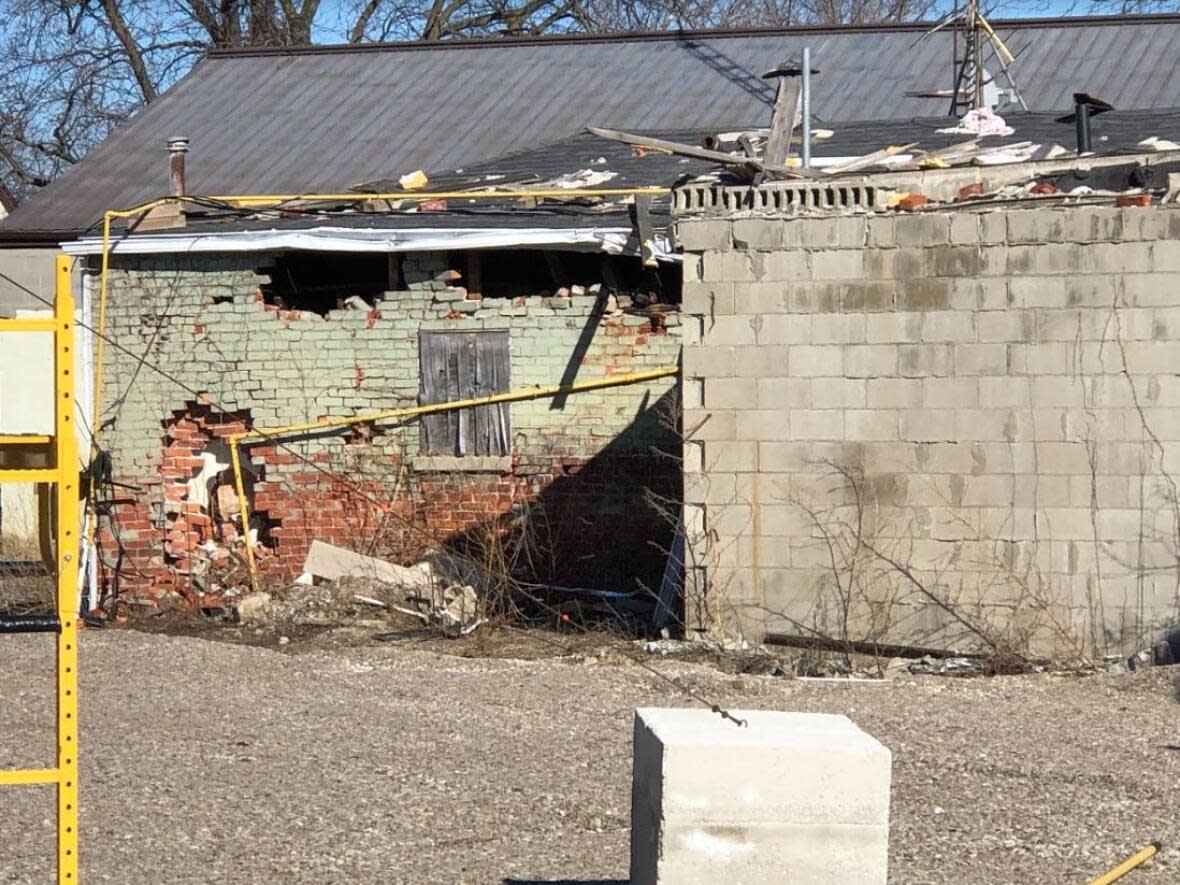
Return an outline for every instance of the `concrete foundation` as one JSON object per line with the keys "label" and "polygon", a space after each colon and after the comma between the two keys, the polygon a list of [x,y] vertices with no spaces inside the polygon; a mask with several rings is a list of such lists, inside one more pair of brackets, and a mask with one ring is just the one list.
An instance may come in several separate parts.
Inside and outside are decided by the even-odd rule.
{"label": "concrete foundation", "polygon": [[885,885],[887,877],[891,752],[843,716],[733,710],[734,717],[746,721],[744,728],[706,709],[640,709],[635,718],[631,861],[631,885],[780,885],[785,882],[829,885]]}

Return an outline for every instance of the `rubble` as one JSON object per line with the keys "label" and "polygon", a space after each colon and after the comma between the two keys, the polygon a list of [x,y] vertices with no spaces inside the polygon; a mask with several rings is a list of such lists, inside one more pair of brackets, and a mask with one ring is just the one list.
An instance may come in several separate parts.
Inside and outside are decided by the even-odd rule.
{"label": "rubble", "polygon": [[273,610],[272,598],[270,594],[263,592],[257,592],[249,595],[241,599],[236,606],[239,620],[244,623],[258,623],[268,620]]}

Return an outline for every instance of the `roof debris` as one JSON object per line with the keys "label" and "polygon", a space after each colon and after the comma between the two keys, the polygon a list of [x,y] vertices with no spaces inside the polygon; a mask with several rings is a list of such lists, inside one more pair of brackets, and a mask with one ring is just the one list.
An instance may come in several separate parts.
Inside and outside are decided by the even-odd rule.
{"label": "roof debris", "polygon": [[938,132],[944,134],[969,134],[981,136],[1011,136],[1015,130],[1006,123],[1004,119],[989,108],[984,107],[970,110],[964,115],[956,126],[939,129]]}

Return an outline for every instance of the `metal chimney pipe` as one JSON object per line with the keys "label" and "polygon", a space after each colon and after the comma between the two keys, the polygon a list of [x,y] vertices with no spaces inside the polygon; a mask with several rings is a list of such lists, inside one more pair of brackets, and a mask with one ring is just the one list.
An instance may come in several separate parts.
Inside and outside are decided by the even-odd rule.
{"label": "metal chimney pipe", "polygon": [[803,168],[810,168],[811,164],[811,59],[809,47],[804,47],[802,53],[802,106],[801,110],[802,122],[802,137],[801,164]]}
{"label": "metal chimney pipe", "polygon": [[1080,101],[1075,104],[1075,119],[1078,157],[1093,154],[1090,116],[1090,104],[1084,101]]}
{"label": "metal chimney pipe", "polygon": [[170,172],[170,192],[172,196],[179,197],[187,195],[186,177],[186,161],[185,156],[189,150],[189,139],[185,137],[172,137],[167,140],[167,147],[169,152]]}

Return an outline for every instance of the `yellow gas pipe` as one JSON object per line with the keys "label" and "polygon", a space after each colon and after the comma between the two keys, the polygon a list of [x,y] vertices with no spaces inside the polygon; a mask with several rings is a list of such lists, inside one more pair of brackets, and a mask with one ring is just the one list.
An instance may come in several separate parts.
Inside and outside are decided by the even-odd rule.
{"label": "yellow gas pipe", "polygon": [[571,384],[530,388],[478,398],[395,409],[364,415],[315,421],[275,428],[249,431],[229,436],[228,440],[246,548],[247,565],[252,589],[258,591],[258,579],[253,541],[249,528],[249,506],[246,498],[239,446],[296,435],[302,435],[380,421],[400,420],[485,405],[532,400],[646,382],[677,375],[680,371],[676,365],[651,370],[619,375]]}

